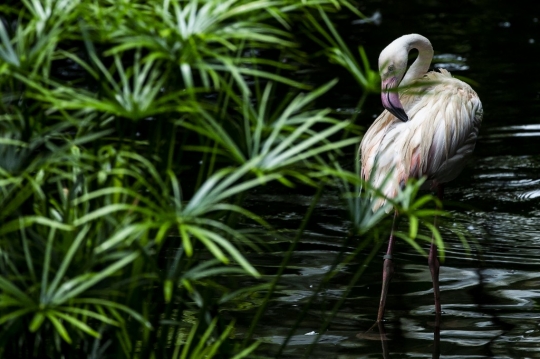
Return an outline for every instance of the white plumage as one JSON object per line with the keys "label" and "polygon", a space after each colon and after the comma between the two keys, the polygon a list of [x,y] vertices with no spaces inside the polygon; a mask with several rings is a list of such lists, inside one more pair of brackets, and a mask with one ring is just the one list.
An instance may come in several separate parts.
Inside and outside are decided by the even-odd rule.
{"label": "white plumage", "polygon": [[[408,119],[406,122],[394,115],[391,108],[384,111],[374,122],[365,135],[360,146],[363,178],[379,188],[390,171],[394,172],[382,191],[389,198],[395,197],[400,187],[410,178],[427,177],[427,185],[432,187],[452,180],[461,172],[468,158],[474,149],[483,113],[481,103],[475,91],[467,84],[452,77],[448,71],[441,69],[437,72],[427,72],[433,52],[430,42],[422,35],[412,34],[400,37],[389,45],[381,54],[379,61],[383,87],[383,105],[385,96],[394,96],[393,101],[387,101],[391,107],[399,108],[400,103]],[[419,49],[419,57],[411,67],[403,80],[399,81],[405,73],[408,52],[414,48]],[[390,83],[406,87],[393,93],[391,87],[383,86]],[[385,200],[379,200],[374,203],[374,211],[383,204]]]}

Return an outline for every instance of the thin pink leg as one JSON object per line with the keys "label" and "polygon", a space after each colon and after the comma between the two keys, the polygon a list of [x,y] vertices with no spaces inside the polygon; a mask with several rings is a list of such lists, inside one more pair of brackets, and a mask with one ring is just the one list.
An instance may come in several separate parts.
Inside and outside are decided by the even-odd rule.
{"label": "thin pink leg", "polygon": [[[433,238],[432,236],[432,241],[429,254],[428,261],[433,283],[435,304],[435,311],[437,315],[441,314],[440,292],[439,285],[439,272],[440,264],[438,258],[438,250]],[[437,187],[437,193],[438,197],[442,202],[444,193],[444,187],[440,183]],[[435,216],[434,222],[434,226],[437,227],[437,219]]]}
{"label": "thin pink leg", "polygon": [[397,211],[395,211],[392,226],[388,247],[387,253],[384,257],[383,272],[383,279],[379,310],[378,313],[377,321],[380,322],[383,320],[385,308],[387,294],[390,282],[394,272],[393,257],[392,258],[395,239],[394,236],[395,224],[396,226]]}

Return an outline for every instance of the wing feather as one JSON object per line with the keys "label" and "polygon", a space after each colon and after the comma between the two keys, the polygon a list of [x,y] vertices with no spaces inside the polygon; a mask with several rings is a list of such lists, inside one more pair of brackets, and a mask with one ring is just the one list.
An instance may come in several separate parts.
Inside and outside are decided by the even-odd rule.
{"label": "wing feather", "polygon": [[[474,149],[483,113],[481,103],[477,95],[471,87],[459,80],[452,78],[448,71],[440,68],[440,72],[431,72],[417,81],[421,86],[412,87],[400,94],[400,99],[410,119],[404,123],[386,111],[380,115],[366,133],[359,148],[362,164],[362,177],[374,186],[381,189],[387,198],[393,198],[408,179],[426,177],[432,184],[445,183],[455,178],[462,170],[467,159]],[[384,200],[376,200],[372,209],[377,209],[384,204]],[[390,172],[391,179],[384,182]]]}

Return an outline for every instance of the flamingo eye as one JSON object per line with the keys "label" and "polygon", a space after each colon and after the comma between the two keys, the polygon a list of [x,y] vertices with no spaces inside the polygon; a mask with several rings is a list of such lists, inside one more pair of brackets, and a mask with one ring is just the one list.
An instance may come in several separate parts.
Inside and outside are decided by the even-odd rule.
{"label": "flamingo eye", "polygon": [[388,68],[389,73],[390,72],[393,72],[395,69],[394,65],[390,65]]}

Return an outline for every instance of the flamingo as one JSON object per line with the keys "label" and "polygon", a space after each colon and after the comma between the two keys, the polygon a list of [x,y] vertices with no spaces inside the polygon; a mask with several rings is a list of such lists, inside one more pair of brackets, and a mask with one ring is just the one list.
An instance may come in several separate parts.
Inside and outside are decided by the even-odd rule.
{"label": "flamingo", "polygon": [[[386,198],[394,198],[400,189],[409,178],[425,178],[424,187],[436,189],[438,197],[442,200],[444,191],[443,185],[458,176],[474,149],[483,114],[482,104],[476,92],[467,84],[455,78],[445,69],[427,72],[433,57],[433,49],[429,39],[418,34],[409,34],[396,39],[381,52],[379,59],[379,68],[382,86],[381,93],[382,103],[385,109],[365,133],[359,148],[362,166],[361,171],[362,178],[381,190]],[[395,211],[387,252],[384,257],[383,272],[383,281],[377,323],[383,320],[388,288],[394,269],[393,261],[394,235],[397,215]],[[438,317],[441,312],[439,284],[439,262],[436,245],[432,239],[428,260],[433,283],[435,303],[435,311]],[[418,56],[407,71],[408,54],[413,49],[418,49]],[[384,197],[373,200],[373,211],[379,209],[385,202]]]}

